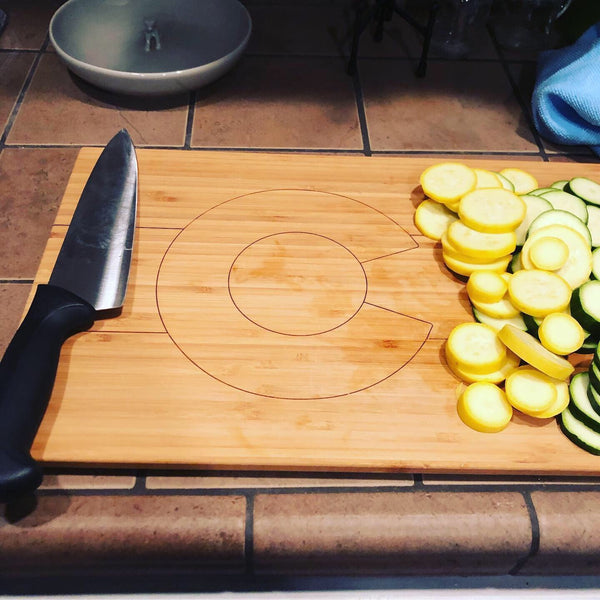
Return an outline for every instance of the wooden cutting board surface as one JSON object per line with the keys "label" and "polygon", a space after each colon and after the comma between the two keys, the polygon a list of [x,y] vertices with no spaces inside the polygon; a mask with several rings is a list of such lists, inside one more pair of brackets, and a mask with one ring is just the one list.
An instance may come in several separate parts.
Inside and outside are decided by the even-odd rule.
{"label": "wooden cutting board surface", "polygon": [[[97,321],[91,330],[71,338],[63,348],[53,397],[32,449],[36,459],[55,464],[178,466],[200,468],[570,474],[600,473],[600,459],[577,448],[561,434],[555,421],[516,417],[502,434],[483,434],[470,430],[459,419],[455,410],[458,381],[446,368],[442,346],[454,325],[472,319],[464,285],[442,265],[440,246],[420,235],[413,222],[414,211],[423,196],[418,183],[420,172],[435,160],[424,158],[341,156],[139,149],[139,207],[134,258],[125,307],[119,317]],[[46,283],[78,198],[100,150],[86,147],[79,154],[35,281]],[[600,179],[600,165],[464,159],[468,164],[497,170],[505,166],[521,166],[537,176],[541,185],[580,174]],[[589,360],[581,356],[573,360],[583,369]]]}

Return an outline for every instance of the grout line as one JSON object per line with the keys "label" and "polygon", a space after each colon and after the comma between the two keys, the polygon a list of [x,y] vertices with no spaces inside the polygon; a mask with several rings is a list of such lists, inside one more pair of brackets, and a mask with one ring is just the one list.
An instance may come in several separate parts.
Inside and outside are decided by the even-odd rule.
{"label": "grout line", "polygon": [[246,504],[245,520],[244,539],[244,553],[246,569],[246,575],[254,575],[254,508],[255,492],[245,494]]}
{"label": "grout line", "polygon": [[184,149],[189,150],[191,149],[191,145],[196,102],[196,91],[191,91],[190,95],[188,107],[188,111],[185,136]]}
{"label": "grout line", "polygon": [[0,278],[0,284],[24,284],[28,285],[33,284],[34,280],[32,279],[18,279],[4,278]]}
{"label": "grout line", "polygon": [[530,550],[527,555],[518,560],[514,567],[509,571],[509,575],[517,575],[529,560],[538,553],[540,544],[540,528],[536,510],[529,491],[524,491],[522,493],[527,509],[530,518],[532,535]]}
{"label": "grout line", "polygon": [[31,82],[40,62],[45,50],[49,43],[48,33],[39,51],[37,51],[35,57],[22,86],[16,101],[10,114],[3,132],[0,138],[0,151],[5,147],[7,138],[13,126],[24,99],[24,97],[30,86]]}

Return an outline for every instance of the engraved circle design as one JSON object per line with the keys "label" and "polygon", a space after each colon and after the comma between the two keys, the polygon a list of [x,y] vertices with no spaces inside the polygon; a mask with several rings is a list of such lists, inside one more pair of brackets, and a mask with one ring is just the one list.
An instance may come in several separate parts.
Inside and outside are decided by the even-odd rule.
{"label": "engraved circle design", "polygon": [[431,323],[409,315],[392,295],[403,275],[400,267],[402,254],[419,246],[397,222],[365,203],[339,194],[297,189],[260,191],[231,199],[205,210],[178,234],[163,257],[157,278],[156,295],[160,317],[175,346],[201,371],[225,385],[254,395],[286,399],[322,399],[348,395],[382,383],[409,362],[430,334]]}
{"label": "engraved circle design", "polygon": [[[229,291],[235,305],[244,316],[257,325],[274,332],[290,335],[314,335],[326,332],[345,323],[357,313],[365,300],[367,289],[367,281],[365,271],[358,260],[347,248],[335,241],[317,234],[301,232],[286,232],[265,237],[249,245],[233,262],[229,276]],[[278,305],[274,306],[269,301],[275,290]]]}

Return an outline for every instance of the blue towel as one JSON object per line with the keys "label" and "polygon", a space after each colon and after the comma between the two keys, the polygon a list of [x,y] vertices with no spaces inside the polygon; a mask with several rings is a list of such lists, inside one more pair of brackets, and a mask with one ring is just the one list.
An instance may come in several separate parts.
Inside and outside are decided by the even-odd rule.
{"label": "blue towel", "polygon": [[542,52],[538,61],[537,79],[532,98],[533,119],[537,130],[546,139],[561,144],[590,146],[595,153],[600,155],[600,22],[590,28],[572,45],[564,48]]}

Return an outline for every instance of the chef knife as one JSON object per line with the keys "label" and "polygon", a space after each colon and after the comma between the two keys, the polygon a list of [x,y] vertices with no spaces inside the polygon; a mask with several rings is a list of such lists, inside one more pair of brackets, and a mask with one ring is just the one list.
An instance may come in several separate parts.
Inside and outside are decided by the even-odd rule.
{"label": "chef knife", "polygon": [[31,456],[31,447],[47,407],[52,392],[62,345],[67,338],[90,327],[96,319],[115,315],[123,305],[131,261],[137,204],[137,163],[134,146],[126,130],[121,130],[106,146],[95,165],[80,197],[48,283],[38,286],[29,309],[0,362],[0,501],[7,501],[16,496],[34,491],[41,484],[42,468]]}

